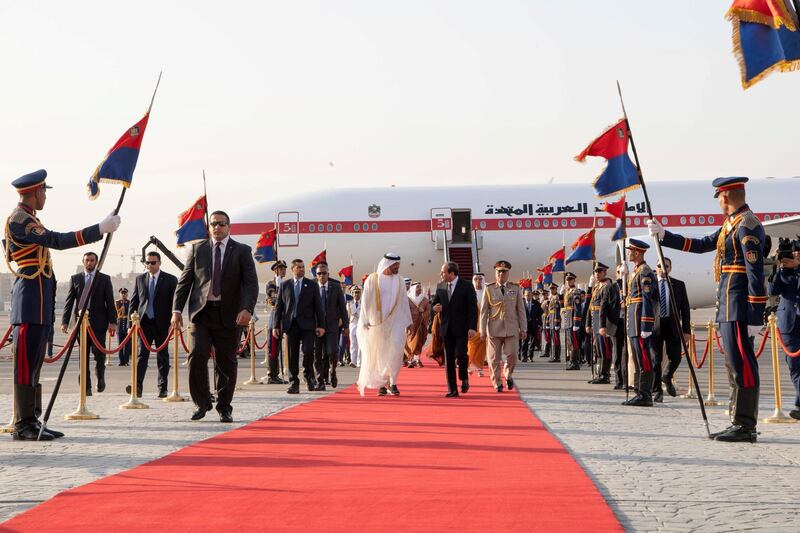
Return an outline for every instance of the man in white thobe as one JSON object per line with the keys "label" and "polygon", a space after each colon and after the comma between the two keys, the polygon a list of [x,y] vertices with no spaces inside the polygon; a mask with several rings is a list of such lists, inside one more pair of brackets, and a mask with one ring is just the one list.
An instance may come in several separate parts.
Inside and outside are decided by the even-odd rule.
{"label": "man in white thobe", "polygon": [[361,310],[357,330],[357,338],[362,360],[357,385],[362,397],[366,388],[379,388],[378,395],[384,396],[388,394],[399,395],[396,380],[403,363],[403,356],[407,330],[412,323],[403,277],[399,276],[400,256],[388,252],[380,262],[376,272],[368,276],[364,284]]}

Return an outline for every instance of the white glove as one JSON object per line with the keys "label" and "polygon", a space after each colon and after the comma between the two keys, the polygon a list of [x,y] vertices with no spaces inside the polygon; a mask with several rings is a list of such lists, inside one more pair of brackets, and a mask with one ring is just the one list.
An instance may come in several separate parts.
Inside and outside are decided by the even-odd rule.
{"label": "white glove", "polygon": [[588,288],[591,289],[595,284],[595,279],[594,275],[592,275],[589,280],[588,284]]}
{"label": "white glove", "polygon": [[764,326],[748,325],[747,328],[749,337],[754,337],[760,332],[763,327]]}
{"label": "white glove", "polygon": [[118,215],[116,215],[112,212],[105,218],[99,223],[99,229],[101,234],[112,233],[116,231],[119,227],[121,223],[121,217]]}
{"label": "white glove", "polygon": [[646,339],[650,337],[652,334],[652,332],[641,332],[640,336],[641,336],[642,339]]}
{"label": "white glove", "polygon": [[649,232],[651,236],[655,237],[657,236],[659,240],[664,239],[665,231],[662,225],[657,221],[653,219],[649,219],[646,221],[648,228]]}
{"label": "white glove", "polygon": [[572,329],[572,331],[576,332],[579,331],[580,328],[577,326],[573,326]]}

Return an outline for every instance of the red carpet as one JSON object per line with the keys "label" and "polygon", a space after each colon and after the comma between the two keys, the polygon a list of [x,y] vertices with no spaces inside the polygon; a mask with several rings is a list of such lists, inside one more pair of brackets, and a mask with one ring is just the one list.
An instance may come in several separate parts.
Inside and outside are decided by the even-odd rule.
{"label": "red carpet", "polygon": [[218,531],[227,530],[352,532],[399,531],[622,531],[621,526],[587,475],[522,402],[516,392],[497,394],[490,388],[488,378],[474,379],[470,394],[446,400],[443,368],[404,369],[400,377],[401,397],[360,397],[353,387],[193,445],[155,461],[63,493],[1,525],[1,531]]}

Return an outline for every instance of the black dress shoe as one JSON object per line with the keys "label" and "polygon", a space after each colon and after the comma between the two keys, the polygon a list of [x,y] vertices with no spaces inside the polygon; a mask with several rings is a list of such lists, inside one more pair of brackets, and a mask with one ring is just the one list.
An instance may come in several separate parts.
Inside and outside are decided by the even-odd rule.
{"label": "black dress shoe", "polygon": [[576,370],[580,370],[580,365],[576,364],[573,364],[566,368],[566,370],[571,370],[569,371]]}
{"label": "black dress shoe", "polygon": [[168,395],[166,390],[160,390],[157,397],[160,398],[166,398],[167,396]]}
{"label": "black dress shoe", "polygon": [[459,395],[458,391],[451,391],[447,393],[446,393],[445,397],[449,398],[450,397],[458,397]]}
{"label": "black dress shoe", "polygon": [[658,391],[654,393],[652,397],[652,401],[656,403],[663,403],[663,392],[659,391]]}
{"label": "black dress shoe", "polygon": [[87,389],[86,394],[87,397],[92,396],[92,391],[91,389]]}
{"label": "black dress shoe", "polygon": [[469,391],[470,387],[469,382],[465,380],[466,381],[462,381],[461,388],[461,393],[467,394],[466,393]]}
{"label": "black dress shoe", "polygon": [[614,389],[615,390],[620,390],[624,389],[624,384],[615,384]]}
{"label": "black dress shoe", "polygon": [[755,428],[748,428],[738,425],[734,425],[714,437],[714,441],[731,442],[744,442],[757,443],[757,433]]}
{"label": "black dress shoe", "polygon": [[233,419],[231,413],[225,412],[219,414],[219,416],[220,422],[225,423],[232,423]]}
{"label": "black dress shoe", "polygon": [[106,384],[104,379],[98,379],[97,387],[97,391],[100,393],[104,392],[105,388],[106,388]]}
{"label": "black dress shoe", "polygon": [[677,392],[674,384],[672,379],[668,378],[662,378],[667,392],[671,397],[675,397],[677,396]]}
{"label": "black dress shoe", "polygon": [[733,428],[738,427],[734,425],[730,425],[729,427],[723,430],[716,432],[714,432],[709,434],[709,438],[713,440],[718,436],[722,434],[727,432]]}
{"label": "black dress shoe", "polygon": [[[142,397],[142,390],[141,388],[137,388],[137,397],[140,398]],[[127,385],[125,389],[126,393],[129,394],[131,393],[131,386],[129,385]]]}
{"label": "black dress shoe", "polygon": [[589,381],[590,384],[610,384],[610,379],[607,377],[598,377],[594,379]]}
{"label": "black dress shoe", "polygon": [[336,374],[334,373],[332,373],[330,380],[330,385],[331,383],[332,388],[337,388],[338,384],[338,378]]}
{"label": "black dress shoe", "polygon": [[326,389],[326,387],[324,381],[320,381],[315,388],[316,391],[325,391]]}
{"label": "black dress shoe", "polygon": [[388,395],[388,391],[387,387],[380,387],[380,389],[378,391],[377,395],[382,396],[384,396]]}
{"label": "black dress shoe", "polygon": [[282,384],[287,384],[287,382],[280,378],[268,378],[267,383],[268,384],[279,384],[284,385]]}
{"label": "black dress shoe", "polygon": [[794,419],[800,420],[800,408],[798,408],[793,410],[792,409],[789,413],[789,416]]}
{"label": "black dress shoe", "polygon": [[206,413],[212,409],[209,407],[198,407],[191,417],[191,420],[196,421],[201,419],[205,417]]}
{"label": "black dress shoe", "polygon": [[308,391],[312,391],[316,390],[317,384],[312,380],[308,380],[307,383],[307,389]]}
{"label": "black dress shoe", "polygon": [[651,407],[653,406],[653,402],[652,398],[641,396],[639,396],[633,399],[635,400],[629,402],[627,405],[632,406],[638,406]]}
{"label": "black dress shoe", "polygon": [[513,390],[515,385],[513,379],[509,378],[506,381],[508,390]]}
{"label": "black dress shoe", "polygon": [[495,388],[496,392],[501,393],[499,392],[503,392],[503,386],[501,385],[497,385]]}
{"label": "black dress shoe", "polygon": [[636,395],[621,403],[621,405],[631,405],[631,403],[638,400],[641,396],[637,393]]}
{"label": "black dress shoe", "polygon": [[[61,432],[53,429],[48,428],[44,428],[44,433],[48,433],[52,435],[55,439],[64,437],[64,433]],[[36,425],[35,423],[35,428],[37,432],[38,433],[41,428],[41,424],[37,421]]]}
{"label": "black dress shoe", "polygon": [[400,394],[400,392],[397,386],[395,385],[391,385],[391,386],[389,389],[389,393],[394,396],[399,396]]}
{"label": "black dress shoe", "polygon": [[299,394],[299,384],[296,382],[291,384],[287,391],[288,394]]}
{"label": "black dress shoe", "polygon": [[41,438],[39,438],[39,430],[34,426],[28,426],[14,431],[12,435],[12,440],[30,441],[34,441],[38,440],[43,441],[49,441],[54,440],[55,436],[46,431],[42,432]]}

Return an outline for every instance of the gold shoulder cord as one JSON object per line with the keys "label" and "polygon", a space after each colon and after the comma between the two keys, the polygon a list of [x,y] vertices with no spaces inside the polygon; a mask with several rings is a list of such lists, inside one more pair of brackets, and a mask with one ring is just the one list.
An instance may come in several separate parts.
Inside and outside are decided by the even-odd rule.
{"label": "gold shoulder cord", "polygon": [[726,220],[723,224],[717,240],[716,253],[714,261],[714,276],[715,282],[719,283],[721,276],[721,269],[724,258],[725,250],[725,245],[727,237],[736,227],[743,217],[744,212],[731,221]]}
{"label": "gold shoulder cord", "polygon": [[[4,252],[4,260],[8,269],[16,278],[27,279],[34,279],[42,275],[47,278],[52,277],[52,268],[49,272],[45,272],[46,267],[50,264],[50,260],[49,251],[43,246],[38,246],[37,259],[38,268],[33,274],[23,274],[12,267],[10,260],[10,243],[22,248],[24,246],[13,239],[10,232],[10,217],[6,220],[5,228],[6,246]],[[40,221],[34,217],[37,222]]]}
{"label": "gold shoulder cord", "polygon": [[490,313],[489,319],[494,319],[499,316],[501,320],[504,319],[505,313],[505,300],[496,303],[492,301],[491,292],[487,289],[485,293],[486,300],[491,309],[498,308],[496,311]]}

